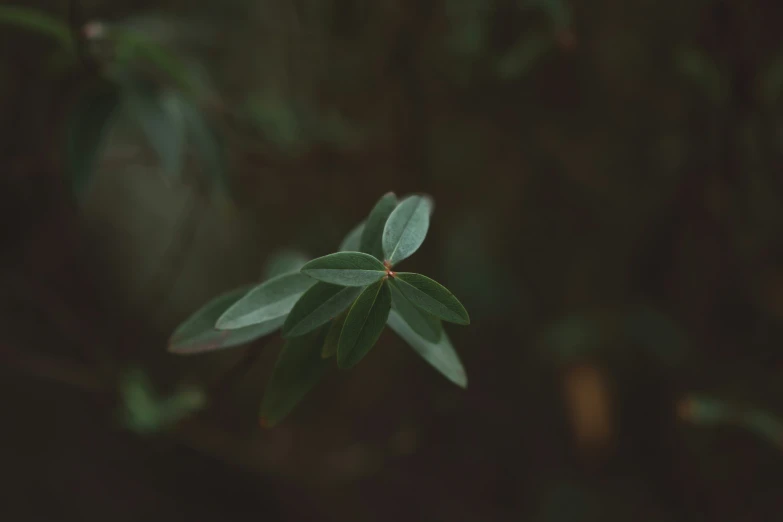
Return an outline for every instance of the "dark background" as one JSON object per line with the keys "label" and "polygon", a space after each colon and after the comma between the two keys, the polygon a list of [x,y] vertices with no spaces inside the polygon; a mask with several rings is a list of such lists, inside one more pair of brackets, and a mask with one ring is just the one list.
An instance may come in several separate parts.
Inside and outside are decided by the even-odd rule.
{"label": "dark background", "polygon": [[[6,520],[178,520],[727,521],[773,521],[783,516],[783,429],[774,414],[783,412],[783,206],[783,2],[755,0],[620,1],[362,0],[85,1],[27,2],[76,29],[93,20],[129,28],[199,67],[204,79],[200,106],[218,131],[225,153],[224,190],[199,180],[192,160],[179,178],[165,177],[152,147],[121,123],[108,135],[88,191],[73,195],[65,150],[69,115],[96,82],[88,64],[101,49],[86,48],[85,63],[59,69],[51,64],[55,42],[27,29],[0,24],[0,470],[0,515]],[[297,248],[315,256],[329,253],[384,192],[430,192],[437,204],[427,242],[405,268],[426,273],[452,289],[471,313],[471,326],[447,328],[470,376],[467,391],[452,386],[389,332],[357,369],[330,374],[278,428],[261,430],[258,407],[280,340],[185,358],[166,353],[167,339],[175,326],[213,296],[261,277],[268,258],[282,248]],[[163,396],[186,386],[206,391],[210,404],[172,425],[145,431],[126,419],[128,379],[145,382]],[[245,354],[261,350],[250,366]]]}

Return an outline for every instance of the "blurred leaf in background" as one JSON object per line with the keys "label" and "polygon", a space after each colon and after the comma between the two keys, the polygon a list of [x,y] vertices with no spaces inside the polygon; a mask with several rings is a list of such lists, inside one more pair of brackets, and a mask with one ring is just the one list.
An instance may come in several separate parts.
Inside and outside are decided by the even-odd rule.
{"label": "blurred leaf in background", "polygon": [[33,9],[20,6],[12,6],[6,5],[0,7],[0,24],[12,27],[24,31],[30,31],[39,35],[45,36],[54,40],[63,48],[73,51],[73,42],[71,30],[65,22],[49,15],[37,9]]}
{"label": "blurred leaf in background", "polygon": [[103,83],[94,90],[87,92],[73,108],[67,131],[67,149],[66,153],[67,169],[70,184],[75,194],[81,194],[88,186],[96,168],[97,163],[103,153],[106,142],[117,112],[121,103],[121,93],[117,86],[110,83]]}
{"label": "blurred leaf in background", "polygon": [[160,397],[155,390],[153,385],[145,372],[137,367],[127,371],[121,381],[120,386],[120,396],[122,400],[122,406],[121,415],[124,426],[135,433],[142,435],[151,435],[170,427],[203,408],[206,404],[206,395],[198,389],[184,389],[165,397]]}
{"label": "blurred leaf in background", "polygon": [[[677,5],[549,0],[404,2],[229,0],[222,2],[80,3],[83,17],[42,1],[0,7],[0,123],[4,132],[0,211],[5,222],[2,348],[10,418],[1,459],[12,481],[9,501],[27,518],[46,519],[76,513],[84,520],[215,518],[261,509],[269,520],[591,520],[765,522],[779,517],[781,469],[781,297],[783,117],[779,3],[686,1]],[[275,354],[261,348],[285,319],[220,332],[214,325],[264,277],[276,277],[328,252],[389,187],[431,191],[447,214],[428,231],[432,239],[403,269],[425,267],[465,303],[475,326],[459,333],[394,292],[386,324],[396,335],[379,337],[377,356],[325,386],[306,415],[273,431],[259,431],[255,416],[264,383],[270,386],[262,408],[273,425],[333,366],[353,296],[304,324],[305,337],[326,336],[292,352],[300,337],[290,338],[269,381]],[[171,389],[157,383],[209,382],[228,368],[230,399],[172,430],[175,421],[199,410],[202,392]],[[137,433],[163,434],[174,441],[162,456],[151,440],[131,440],[106,427],[84,390],[106,404],[119,402],[123,423]],[[410,370],[398,337],[457,386],[468,384],[458,353],[469,355],[470,391]],[[144,370],[103,388],[73,381],[102,382],[103,362],[94,349],[124,369],[130,357]],[[231,219],[216,219],[212,188],[230,188]],[[57,189],[63,174],[76,191],[95,189],[75,207]],[[369,250],[359,224],[339,247],[343,251]],[[214,354],[180,360],[163,352],[165,336],[185,317],[171,338],[171,352]],[[392,449],[400,432],[415,440],[415,452]],[[673,405],[685,390],[706,390],[683,399],[678,426]],[[307,255],[274,251],[283,244],[302,247]],[[39,414],[56,402],[55,426]],[[146,98],[133,109],[128,96],[138,88]],[[306,372],[287,372],[290,360],[299,361]],[[92,495],[93,484],[103,485],[111,495]],[[43,490],[53,501],[36,502]]]}
{"label": "blurred leaf in background", "polygon": [[309,257],[300,251],[291,249],[281,249],[272,254],[266,261],[266,267],[264,273],[264,278],[267,279],[290,272],[297,272],[309,261]]}
{"label": "blurred leaf in background", "polygon": [[180,179],[183,169],[187,132],[182,98],[178,94],[171,92],[157,92],[140,87],[128,89],[124,96],[128,115],[136,121],[142,130],[148,142],[157,153],[165,176],[171,181]]}
{"label": "blurred leaf in background", "polygon": [[261,425],[265,427],[273,427],[292,410],[301,399],[321,380],[332,364],[332,359],[321,357],[321,349],[328,331],[328,327],[322,327],[304,335],[288,339],[280,352],[271,378],[266,387],[260,412]]}
{"label": "blurred leaf in background", "polygon": [[783,421],[780,417],[762,409],[734,403],[709,395],[698,394],[685,397],[679,404],[679,414],[682,419],[698,426],[719,426],[724,425],[747,430],[755,435],[771,444],[779,451],[783,451]]}

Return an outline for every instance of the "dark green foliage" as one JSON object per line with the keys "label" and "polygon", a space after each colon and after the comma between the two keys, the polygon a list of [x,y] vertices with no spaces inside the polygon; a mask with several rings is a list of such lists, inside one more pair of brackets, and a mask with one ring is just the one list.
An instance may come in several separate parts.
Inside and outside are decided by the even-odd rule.
{"label": "dark green foliage", "polygon": [[341,368],[350,368],[357,364],[369,351],[376,343],[385,325],[391,306],[391,295],[386,281],[378,281],[364,290],[353,304],[346,318],[339,341],[337,354],[338,364]]}
{"label": "dark green foliage", "polygon": [[157,92],[141,88],[128,89],[124,96],[129,116],[138,123],[148,141],[159,157],[165,175],[170,179],[178,179],[182,172],[187,140],[187,131],[182,98],[175,93],[169,92]]}
{"label": "dark green foliage", "polygon": [[[275,330],[282,324],[282,336],[287,339],[267,389],[262,414],[265,425],[271,426],[283,418],[317,381],[328,367],[328,360],[336,354],[339,368],[352,368],[364,358],[375,345],[387,324],[422,357],[451,381],[464,388],[467,384],[465,372],[439,319],[461,324],[469,324],[468,314],[453,294],[436,282],[419,274],[392,272],[393,262],[407,258],[419,248],[426,235],[433,206],[431,199],[425,196],[410,196],[398,204],[394,193],[388,193],[376,204],[367,220],[355,227],[341,243],[340,251],[306,262],[301,254],[275,257],[268,274],[279,274],[250,290],[244,289],[221,296],[198,312],[175,332],[172,350],[181,353],[209,350],[213,341],[215,348],[250,340]],[[386,252],[385,262],[365,251]]]}
{"label": "dark green foliage", "polygon": [[227,162],[225,148],[222,138],[213,127],[202,110],[195,104],[183,98],[181,107],[188,135],[188,141],[192,146],[198,159],[198,169],[203,177],[210,181],[213,185],[222,190],[227,190],[228,182],[226,174]]}
{"label": "dark green foliage", "polygon": [[322,328],[305,335],[287,340],[279,355],[271,378],[266,388],[260,412],[262,426],[272,427],[288,414],[313,386],[324,376],[331,364],[331,360],[322,358],[320,349],[323,343],[327,328]]}
{"label": "dark green foliage", "polygon": [[273,332],[282,326],[285,317],[273,319],[247,327],[229,331],[219,331],[215,327],[218,318],[230,307],[248,293],[250,286],[228,292],[212,300],[197,311],[177,328],[172,335],[169,342],[169,351],[180,354],[189,354],[215,350],[245,344],[255,339]]}
{"label": "dark green foliage", "polygon": [[426,236],[429,226],[429,220],[432,204],[430,198],[419,196],[410,196],[401,202],[389,216],[384,228],[382,240],[383,252],[386,260],[393,265],[411,256],[422,244]]}
{"label": "dark green foliage", "polygon": [[783,420],[773,413],[762,409],[709,396],[688,396],[679,405],[679,412],[682,419],[697,425],[722,425],[739,427],[748,431],[767,441],[777,448],[780,444],[783,431]]}
{"label": "dark green foliage", "polygon": [[289,314],[283,326],[283,337],[293,337],[303,335],[324,324],[347,309],[361,292],[363,287],[344,287],[328,283],[318,282],[302,295]]}
{"label": "dark green foliage", "polygon": [[414,331],[411,327],[396,310],[391,310],[387,323],[389,327],[405,341],[424,359],[443,375],[455,384],[463,388],[467,388],[467,375],[458,356],[453,347],[447,334],[443,332],[438,342],[431,342]]}
{"label": "dark green foliage", "polygon": [[[57,422],[37,463],[18,450],[19,430],[34,431],[34,422],[9,422],[7,474],[25,485],[29,469],[57,473],[80,443],[112,452],[86,415],[90,404],[128,406],[127,426],[147,434],[161,428],[158,407],[184,382],[203,383],[214,408],[164,436],[293,487],[283,500],[288,516],[261,497],[280,488],[251,487],[266,519],[406,518],[404,513],[378,512],[385,495],[402,499],[412,518],[490,520],[777,520],[783,427],[771,419],[783,413],[780,340],[783,334],[783,51],[779,39],[782,2],[648,2],[641,6],[560,0],[445,0],[438,2],[118,2],[120,3],[0,1],[0,99],[5,126],[2,186],[8,285],[4,285],[4,380],[21,398],[8,401],[9,417],[31,418],[46,394],[57,390]],[[439,211],[420,250],[386,270],[422,273],[444,285],[466,306],[472,327],[462,329],[418,308],[398,288],[402,281],[389,275],[391,333],[380,336],[369,359],[312,392],[312,418],[270,434],[258,434],[236,417],[254,415],[282,344],[276,331],[240,349],[181,361],[151,345],[156,329],[187,316],[224,290],[245,283],[251,288],[333,251],[364,252],[362,236],[380,196],[392,188],[403,201],[410,190],[430,191]],[[121,93],[97,140],[81,135],[90,168],[75,168],[98,189],[76,207],[64,207],[58,185],[75,186],[68,133],[74,109],[99,107],[103,81]],[[193,503],[142,494],[145,480],[132,481],[133,499],[157,499],[159,519],[198,510],[199,491],[228,492],[213,506],[242,504],[225,474],[202,469],[195,489],[181,480],[176,489]],[[123,94],[132,83],[156,100],[175,95],[180,114],[159,141],[135,121]],[[216,321],[175,339],[186,352],[236,345],[240,330],[215,331]],[[131,362],[149,367],[152,386],[111,386]],[[349,308],[320,327],[328,330],[319,353],[334,356]],[[276,245],[306,246],[308,256],[278,266],[268,250]],[[92,517],[88,500],[63,492],[55,510]],[[132,443],[120,451],[156,476],[155,489],[166,490],[153,467],[180,459],[137,459]],[[689,391],[696,393],[687,422],[673,418],[673,406]],[[435,375],[429,366],[461,386],[467,381],[457,353],[471,369],[469,395]],[[231,201],[204,193],[218,181],[237,189]],[[462,487],[463,476],[497,476],[489,488]],[[12,487],[6,512],[27,513]],[[169,126],[162,102],[150,120]],[[93,390],[66,398],[65,385]],[[40,377],[62,384],[35,386]],[[318,502],[298,502],[312,492]]]}
{"label": "dark green foliage", "polygon": [[370,213],[362,231],[359,251],[368,253],[383,261],[383,253],[382,240],[384,227],[390,215],[398,205],[398,201],[396,195],[390,192],[384,195],[376,204]]}
{"label": "dark green foliage", "polygon": [[336,355],[340,336],[349,311],[345,311],[332,321],[321,351],[322,358],[328,358]]}
{"label": "dark green foliage", "polygon": [[401,293],[396,283],[395,285],[393,280],[390,286],[392,297],[392,307],[397,311],[401,318],[417,334],[428,341],[438,343],[442,334],[442,325],[440,320],[436,317],[416,306],[406,297]]}
{"label": "dark green foliage", "polygon": [[225,188],[225,160],[221,140],[213,130],[203,114],[189,99],[183,92],[170,89],[163,90],[148,86],[141,87],[131,80],[127,80],[122,87],[122,95],[129,115],[140,127],[146,140],[157,154],[164,173],[171,181],[182,178],[185,173],[184,164],[191,149],[197,160],[198,170],[200,174],[220,188]]}
{"label": "dark green foliage", "polygon": [[207,396],[199,389],[184,388],[168,396],[160,396],[154,387],[148,375],[139,369],[133,368],[124,375],[120,381],[121,411],[121,422],[130,430],[140,435],[150,435],[172,426],[183,419],[203,408],[206,404]]}
{"label": "dark green foliage", "polygon": [[275,277],[254,288],[222,314],[215,324],[217,328],[223,330],[235,330],[251,325],[286,317],[304,292],[310,288],[314,283],[312,279],[298,272],[294,272]]}
{"label": "dark green foliage", "polygon": [[320,281],[345,286],[365,286],[373,283],[384,277],[386,273],[385,267],[376,257],[360,252],[339,252],[309,261],[301,269],[302,273]]}
{"label": "dark green foliage", "polygon": [[397,273],[394,279],[394,283],[405,297],[409,299],[413,304],[425,311],[449,322],[466,325],[470,323],[470,319],[466,310],[453,294],[440,284],[420,274],[410,273]]}
{"label": "dark green foliage", "polygon": [[164,174],[171,179],[181,178],[190,145],[198,159],[200,171],[222,190],[228,186],[225,178],[226,162],[222,141],[196,102],[206,96],[203,82],[193,71],[192,64],[141,31],[124,28],[120,25],[95,21],[82,28],[84,41],[73,41],[78,28],[68,26],[77,20],[59,20],[35,9],[11,6],[0,6],[0,26],[10,26],[49,37],[59,44],[58,53],[52,57],[52,62],[87,75],[90,83],[100,85],[95,89],[88,89],[76,103],[66,127],[66,171],[69,183],[77,195],[86,188],[95,172],[96,161],[101,157],[107,137],[112,128],[118,108],[122,106],[128,109],[126,116],[138,124],[148,145],[157,153]]}

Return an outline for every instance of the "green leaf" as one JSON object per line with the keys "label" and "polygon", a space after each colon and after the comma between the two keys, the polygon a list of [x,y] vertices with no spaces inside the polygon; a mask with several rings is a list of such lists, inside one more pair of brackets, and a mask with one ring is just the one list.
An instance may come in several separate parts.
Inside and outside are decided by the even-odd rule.
{"label": "green leaf", "polygon": [[396,310],[392,310],[389,315],[387,325],[405,341],[424,359],[453,383],[463,388],[467,388],[467,376],[463,366],[446,333],[442,333],[440,340],[436,343],[428,341],[415,332],[405,321]]}
{"label": "green leaf", "polygon": [[184,388],[171,395],[164,397],[158,395],[147,373],[138,368],[132,368],[122,375],[119,384],[119,390],[121,402],[120,412],[124,426],[140,435],[147,435],[164,430],[201,409],[206,405],[206,396],[204,392],[198,389]]}
{"label": "green leaf", "polygon": [[470,321],[468,313],[463,306],[451,292],[437,282],[422,275],[413,273],[398,272],[393,279],[401,293],[419,308],[444,320],[458,324],[467,325]]}
{"label": "green leaf", "polygon": [[330,367],[330,361],[321,357],[320,351],[326,332],[326,328],[322,328],[307,335],[292,338],[286,342],[279,355],[272,375],[267,385],[263,399],[260,413],[262,427],[272,427],[278,423],[293,410],[302,399],[321,379]]}
{"label": "green leaf", "polygon": [[282,317],[263,323],[236,330],[222,331],[215,329],[215,324],[219,317],[233,304],[247,294],[251,287],[247,286],[222,294],[209,302],[193,314],[177,328],[170,338],[168,351],[179,354],[191,354],[227,348],[247,343],[275,331],[282,326],[285,319]]}
{"label": "green leaf", "polygon": [[7,6],[0,6],[0,24],[6,24],[43,34],[56,40],[63,48],[73,49],[73,43],[71,32],[65,22],[49,16],[45,14],[40,10],[6,5]]}
{"label": "green leaf", "polygon": [[380,261],[371,255],[360,252],[339,252],[312,260],[303,266],[301,270],[304,274],[324,282],[345,286],[365,286],[381,279],[386,275],[386,269]]}
{"label": "green leaf", "polygon": [[164,173],[170,178],[176,179],[180,177],[183,165],[186,142],[186,128],[184,103],[180,96],[174,93],[156,93],[144,88],[129,88],[125,96],[127,107],[132,118],[138,123],[150,145],[159,157]]}
{"label": "green leaf", "polygon": [[360,361],[373,347],[383,330],[391,308],[391,294],[385,280],[380,280],[366,288],[356,300],[349,310],[339,339],[337,357],[339,368],[351,368]]}
{"label": "green leaf", "polygon": [[438,343],[442,334],[442,325],[439,319],[413,305],[400,291],[394,282],[390,286],[392,297],[392,306],[412,329],[419,335],[428,341]]}
{"label": "green leaf", "polygon": [[305,292],[294,306],[283,324],[282,334],[284,338],[294,337],[303,335],[319,327],[346,310],[362,291],[362,287],[344,287],[327,283],[318,282]]}
{"label": "green leaf", "polygon": [[147,434],[156,432],[160,427],[161,421],[157,405],[158,400],[152,383],[148,375],[140,369],[134,368],[122,375],[119,384],[119,392],[122,408],[123,424],[130,430],[140,434]]}
{"label": "green leaf", "polygon": [[77,195],[85,190],[93,176],[97,161],[103,152],[109,130],[121,100],[119,91],[114,84],[105,83],[79,100],[75,106],[68,125],[66,138],[67,148],[67,163],[66,170],[73,190]]}
{"label": "green leaf", "polygon": [[302,267],[307,263],[309,259],[304,253],[294,250],[283,249],[274,253],[267,261],[265,272],[265,278],[268,279],[287,273],[294,272],[299,272]]}
{"label": "green leaf", "polygon": [[380,198],[370,213],[361,236],[359,251],[367,253],[372,255],[379,259],[383,260],[383,255],[382,238],[385,225],[390,215],[398,205],[398,201],[396,196],[393,192],[389,192]]}
{"label": "green leaf", "polygon": [[224,312],[216,322],[216,328],[222,330],[234,330],[284,317],[288,314],[305,291],[315,283],[312,279],[303,274],[294,272],[275,277],[255,287]]}
{"label": "green leaf", "polygon": [[360,242],[365,226],[364,220],[350,231],[343,240],[339,247],[339,252],[352,251],[360,251]]}
{"label": "green leaf", "polygon": [[341,314],[333,320],[330,327],[321,351],[321,356],[324,358],[328,358],[334,356],[337,352],[339,340],[347,315],[347,311]]}
{"label": "green leaf", "polygon": [[385,258],[393,265],[409,257],[418,250],[425,238],[429,227],[430,212],[432,203],[430,198],[422,196],[410,196],[402,201],[394,210],[389,217],[383,230],[382,245]]}

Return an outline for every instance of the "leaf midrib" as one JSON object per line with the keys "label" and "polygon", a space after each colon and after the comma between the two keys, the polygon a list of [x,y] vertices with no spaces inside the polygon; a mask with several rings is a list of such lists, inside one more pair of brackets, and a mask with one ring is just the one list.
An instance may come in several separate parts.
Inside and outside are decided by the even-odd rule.
{"label": "leaf midrib", "polygon": [[[266,310],[275,307],[279,307],[280,303],[286,300],[290,300],[294,298],[300,298],[305,292],[298,292],[284,297],[254,310],[237,317],[230,321],[225,322],[224,325],[227,326],[245,320],[254,315],[259,315],[262,310]],[[267,318],[262,320],[261,322],[278,319],[289,314],[291,310],[289,310]],[[246,325],[239,328],[242,328],[253,325]]]}
{"label": "leaf midrib", "polygon": [[[364,317],[361,326],[358,331],[356,338],[350,349],[351,354],[359,340],[361,334],[365,327],[371,312],[377,300],[377,298],[385,282],[378,285],[378,288],[368,309],[367,313]],[[352,312],[354,305],[355,307],[358,300],[352,305],[351,310]],[[350,316],[350,310],[348,315]]]}
{"label": "leaf midrib", "polygon": [[[408,281],[403,277],[398,276],[403,274],[398,274],[396,280],[412,288],[421,294],[425,298],[434,303],[443,307],[456,315],[461,317],[461,310],[453,307],[453,303],[449,301],[442,301],[429,292],[424,290],[418,286]],[[444,290],[452,297],[454,296],[444,286]]]}
{"label": "leaf midrib", "polygon": [[333,295],[311,311],[310,313],[305,316],[299,321],[298,321],[294,327],[289,330],[289,333],[293,331],[307,318],[311,316],[324,307],[332,301],[339,295],[344,292],[348,289],[353,287],[345,287],[340,290]]}
{"label": "leaf midrib", "polygon": [[[400,282],[408,284],[407,282],[403,281],[398,278],[390,279],[390,289],[392,296],[392,304],[394,301],[395,291],[398,296],[399,294],[399,299],[404,300],[411,307],[412,313],[418,314],[422,319],[423,324],[429,329],[431,326],[423,314],[430,313],[424,310],[423,310],[408,298],[398,286]],[[435,342],[425,338],[408,323],[417,335],[419,335],[429,342]],[[407,322],[400,310],[397,310],[398,314]]]}
{"label": "leaf midrib", "polygon": [[307,269],[304,273],[311,272],[336,272],[338,273],[355,272],[385,273],[385,270],[380,270],[357,268],[315,268],[313,269]]}
{"label": "leaf midrib", "polygon": [[414,206],[412,211],[406,220],[394,249],[389,256],[389,260],[391,263],[401,242],[405,231],[410,221],[415,214],[418,209],[419,205],[423,202],[421,200]]}

